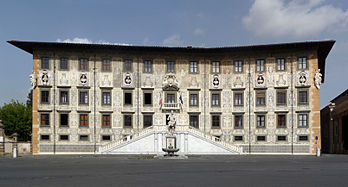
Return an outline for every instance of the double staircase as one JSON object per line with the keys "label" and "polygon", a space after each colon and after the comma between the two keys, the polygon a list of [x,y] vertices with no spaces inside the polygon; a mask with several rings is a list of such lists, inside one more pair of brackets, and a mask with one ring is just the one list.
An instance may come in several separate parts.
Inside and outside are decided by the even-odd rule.
{"label": "double staircase", "polygon": [[[229,152],[232,154],[243,154],[243,148],[224,141],[217,137],[201,131],[193,127],[185,125],[186,126],[180,126],[176,125],[175,134],[179,136],[181,134],[186,134],[190,136],[194,139],[198,139],[206,143],[210,144],[210,146],[215,146],[226,151],[227,153]],[[162,134],[160,135],[166,134],[167,130],[167,126],[153,126],[146,128],[137,133],[132,134],[121,138],[115,141],[105,144],[99,146],[99,154],[112,154],[116,149],[124,147],[132,143],[138,142],[147,137],[157,134]],[[144,144],[148,144],[150,142],[141,142]],[[154,135],[153,137],[154,141],[156,139]],[[163,146],[157,150],[161,150]],[[139,154],[143,154],[140,151]],[[190,144],[190,142],[187,143]],[[187,141],[189,140],[184,140]],[[208,154],[210,153],[205,153]]]}

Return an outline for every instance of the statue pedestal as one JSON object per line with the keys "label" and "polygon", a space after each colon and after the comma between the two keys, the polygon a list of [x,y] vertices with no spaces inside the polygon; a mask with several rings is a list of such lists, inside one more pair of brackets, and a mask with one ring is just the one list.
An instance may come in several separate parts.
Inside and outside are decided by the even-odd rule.
{"label": "statue pedestal", "polygon": [[161,149],[168,154],[164,155],[166,156],[175,156],[175,153],[179,151],[179,150],[176,145],[176,136],[171,134],[166,136],[166,147]]}

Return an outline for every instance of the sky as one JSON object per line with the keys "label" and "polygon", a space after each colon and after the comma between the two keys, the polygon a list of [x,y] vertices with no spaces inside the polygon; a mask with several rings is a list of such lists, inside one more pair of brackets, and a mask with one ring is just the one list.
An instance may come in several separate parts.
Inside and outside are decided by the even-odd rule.
{"label": "sky", "polygon": [[218,0],[127,0],[58,0],[54,1],[40,0],[2,0],[0,6],[0,106],[13,100],[25,102],[30,89],[29,76],[32,70],[32,55],[21,50],[7,43],[8,40],[40,41],[55,41],[89,43],[101,43],[142,45],[211,47],[248,45],[319,40],[336,39],[336,43],[326,61],[325,81],[320,89],[321,97],[321,107],[326,106],[335,97],[348,88],[348,0]]}

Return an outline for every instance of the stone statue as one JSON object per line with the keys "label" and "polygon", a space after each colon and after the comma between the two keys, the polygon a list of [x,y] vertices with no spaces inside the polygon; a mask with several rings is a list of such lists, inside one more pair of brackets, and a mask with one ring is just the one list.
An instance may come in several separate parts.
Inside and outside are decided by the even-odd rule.
{"label": "stone statue", "polygon": [[32,74],[30,76],[30,80],[32,89],[34,89],[36,87],[37,81],[36,76],[34,72],[32,72]]}
{"label": "stone statue", "polygon": [[320,73],[320,69],[318,69],[316,70],[315,79],[315,87],[316,85],[317,89],[320,89],[320,86],[322,82],[322,74]]}
{"label": "stone statue", "polygon": [[175,129],[176,121],[176,119],[174,115],[173,110],[172,110],[170,115],[168,116],[167,120],[169,120],[168,123],[168,130],[170,134],[174,134],[173,133]]}

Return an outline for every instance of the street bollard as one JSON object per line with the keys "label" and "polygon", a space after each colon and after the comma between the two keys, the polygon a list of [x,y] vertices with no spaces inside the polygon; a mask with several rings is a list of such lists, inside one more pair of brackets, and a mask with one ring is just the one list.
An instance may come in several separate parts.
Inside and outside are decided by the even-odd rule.
{"label": "street bollard", "polygon": [[320,148],[317,148],[317,152],[316,156],[319,157],[321,156]]}
{"label": "street bollard", "polygon": [[13,150],[13,155],[12,153],[13,157],[13,158],[17,158],[18,152],[16,147],[14,147]]}

